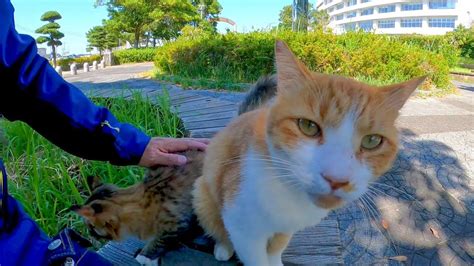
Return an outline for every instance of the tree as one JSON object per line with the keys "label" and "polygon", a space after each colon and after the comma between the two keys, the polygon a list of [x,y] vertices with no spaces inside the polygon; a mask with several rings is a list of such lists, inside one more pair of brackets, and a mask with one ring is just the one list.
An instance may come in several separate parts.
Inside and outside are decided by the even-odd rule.
{"label": "tree", "polygon": [[222,7],[217,0],[191,0],[191,4],[196,7],[202,19],[215,18],[217,18],[221,11],[222,11]]}
{"label": "tree", "polygon": [[[155,8],[151,14],[152,21],[149,25],[149,29],[152,34],[153,40],[158,39],[169,40],[178,37],[182,28],[191,22],[195,21],[199,18],[198,16],[197,9],[189,1],[163,0]],[[155,41],[153,41],[153,45],[155,45]]]}
{"label": "tree", "polygon": [[315,29],[319,29],[326,30],[328,26],[330,21],[330,17],[327,11],[325,10],[320,10],[312,9],[310,12],[309,21],[309,25],[313,27]]}
{"label": "tree", "polygon": [[63,33],[59,31],[60,25],[54,21],[61,19],[61,15],[56,11],[48,11],[41,16],[40,20],[48,23],[38,28],[35,32],[39,34],[43,34],[43,36],[38,37],[35,41],[39,44],[45,43],[52,48],[53,62],[54,66],[57,67],[56,52],[56,47],[63,45],[60,39],[64,37]]}
{"label": "tree", "polygon": [[292,27],[293,31],[307,31],[310,18],[309,19],[310,13],[311,8],[312,10],[312,5],[308,4],[308,0],[294,0],[293,9],[293,15],[296,17],[293,17],[293,22]]}
{"label": "tree", "polygon": [[150,17],[150,14],[153,10],[153,1],[139,0],[110,0],[106,2],[104,1],[98,1],[97,4],[103,4],[107,5],[109,16],[111,21],[115,24],[115,28],[120,28],[122,32],[132,33],[134,37],[134,47],[138,49],[139,45],[140,39],[143,34],[144,28],[153,21]]}
{"label": "tree", "polygon": [[118,44],[118,39],[115,34],[111,31],[107,30],[106,26],[95,26],[89,30],[86,34],[87,40],[89,44],[89,47],[94,47],[98,50],[100,55],[102,55],[102,52],[106,49],[110,49],[117,46]]}
{"label": "tree", "polygon": [[288,6],[284,6],[279,15],[279,28],[286,29],[291,29],[292,27],[292,6],[290,5],[286,5]]}
{"label": "tree", "polygon": [[217,18],[222,8],[217,0],[96,0],[96,5],[106,5],[109,13],[109,18],[108,22],[112,25],[113,32],[118,32],[124,36],[128,34],[133,34],[135,47],[139,47],[140,42],[145,36],[147,46],[150,38],[151,38],[154,44],[156,39],[166,40],[170,40],[180,35],[183,27],[189,24],[196,26],[204,26],[212,30],[216,31],[216,23],[212,18]]}
{"label": "tree", "polygon": [[[308,5],[308,14],[302,17],[305,21],[296,21],[296,25],[303,25],[303,27],[308,26],[314,29],[326,29],[329,22],[329,16],[327,12],[323,10],[316,10],[310,2]],[[284,6],[279,15],[279,28],[288,29],[292,29],[293,21],[293,9],[292,5]]]}

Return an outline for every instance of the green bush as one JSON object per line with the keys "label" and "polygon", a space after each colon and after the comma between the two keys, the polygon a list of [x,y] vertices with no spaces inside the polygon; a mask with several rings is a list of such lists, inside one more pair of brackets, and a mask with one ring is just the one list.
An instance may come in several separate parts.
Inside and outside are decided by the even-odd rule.
{"label": "green bush", "polygon": [[406,44],[411,46],[415,46],[438,54],[442,54],[445,59],[447,60],[450,67],[457,66],[460,53],[459,45],[448,35],[436,36],[409,35],[402,35],[400,36],[395,36],[391,37],[392,39],[399,40]]}
{"label": "green bush", "polygon": [[313,70],[318,72],[338,74],[359,78],[390,82],[406,80],[417,76],[428,75],[431,81],[439,88],[446,89],[450,87],[449,78],[449,62],[444,53],[433,49],[427,49],[421,45],[409,45],[406,40],[386,36],[360,32],[352,32],[340,35],[319,31],[308,33],[281,32],[277,34],[265,32],[254,32],[245,34],[231,33],[224,35],[205,36],[201,38],[180,38],[157,49],[155,64],[161,74],[179,75],[185,77],[229,80],[233,82],[254,82],[260,75],[272,72],[274,68],[274,43],[276,38],[286,41],[294,53]]}
{"label": "green bush", "polygon": [[446,35],[449,40],[455,45],[459,47],[461,50],[461,55],[462,57],[474,59],[474,24],[469,28],[467,28],[461,25],[452,32],[451,32]]}
{"label": "green bush", "polygon": [[131,49],[114,51],[113,54],[114,62],[117,64],[131,63],[148,62],[152,62],[154,58],[156,52],[156,48],[142,48],[138,49]]}
{"label": "green bush", "polygon": [[92,64],[93,61],[97,61],[99,63],[101,60],[101,56],[99,55],[92,55],[90,56],[77,58],[73,58],[61,59],[57,61],[58,66],[61,66],[61,69],[64,71],[68,71],[70,70],[70,66],[72,63],[76,63],[78,66],[78,68],[82,68],[82,67],[85,62],[89,62],[87,63]]}

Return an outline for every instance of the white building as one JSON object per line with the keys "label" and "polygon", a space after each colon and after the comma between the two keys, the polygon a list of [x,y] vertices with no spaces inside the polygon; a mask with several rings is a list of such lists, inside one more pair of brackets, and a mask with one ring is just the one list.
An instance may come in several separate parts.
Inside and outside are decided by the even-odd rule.
{"label": "white building", "polygon": [[337,33],[341,33],[359,28],[377,33],[388,34],[409,34],[414,33],[418,34],[433,35],[443,34],[452,30],[459,25],[470,26],[474,18],[474,0],[363,0],[318,0],[317,6],[319,10],[326,10],[330,16],[330,22],[329,26]]}

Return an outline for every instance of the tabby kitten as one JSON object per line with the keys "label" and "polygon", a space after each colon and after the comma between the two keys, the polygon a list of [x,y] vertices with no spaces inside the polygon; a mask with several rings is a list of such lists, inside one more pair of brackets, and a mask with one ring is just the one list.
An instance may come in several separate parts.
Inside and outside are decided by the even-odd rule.
{"label": "tabby kitten", "polygon": [[146,265],[158,265],[159,259],[168,251],[178,246],[178,242],[193,239],[203,233],[197,222],[192,209],[191,193],[193,184],[201,172],[202,168],[204,153],[197,151],[189,151],[183,154],[188,158],[188,162],[185,166],[175,167],[163,167],[148,171],[144,181],[126,188],[120,188],[111,184],[104,184],[97,178],[92,177],[88,178],[89,186],[93,192],[83,206],[73,206],[71,209],[83,217],[92,235],[96,237],[112,240],[122,240],[132,235],[148,242],[136,258],[139,263]]}
{"label": "tabby kitten", "polygon": [[[403,83],[380,87],[370,86],[348,78],[311,72],[292,53],[284,42],[277,41],[275,50],[276,60],[276,95],[271,102],[260,101],[260,107],[238,117],[212,140],[206,152],[202,176],[195,182],[194,199],[194,208],[199,221],[207,233],[217,241],[213,253],[218,260],[228,260],[235,250],[243,264],[255,266],[282,265],[281,256],[293,233],[318,223],[332,210],[358,198],[367,191],[368,183],[381,175],[390,168],[397,153],[398,137],[394,123],[402,106],[424,78],[418,78]],[[268,86],[260,86],[268,93],[273,94],[271,82]]]}

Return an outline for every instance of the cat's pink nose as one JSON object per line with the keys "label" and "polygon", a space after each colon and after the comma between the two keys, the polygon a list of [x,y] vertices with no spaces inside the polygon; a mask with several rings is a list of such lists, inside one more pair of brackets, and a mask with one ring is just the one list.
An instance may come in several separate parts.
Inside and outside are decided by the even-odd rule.
{"label": "cat's pink nose", "polygon": [[352,186],[349,181],[343,181],[337,180],[333,177],[329,176],[323,176],[323,177],[329,184],[332,190],[334,191],[341,188],[346,192],[351,190],[352,188]]}

